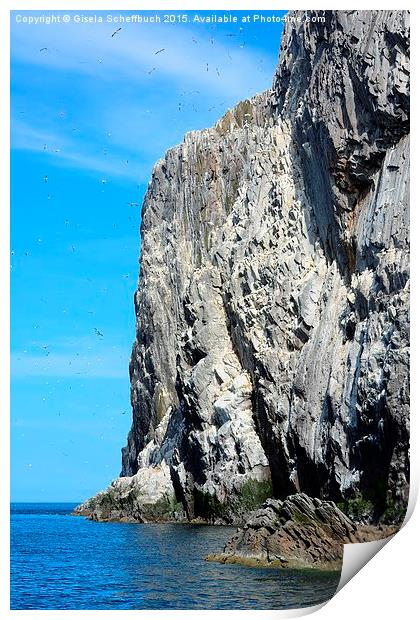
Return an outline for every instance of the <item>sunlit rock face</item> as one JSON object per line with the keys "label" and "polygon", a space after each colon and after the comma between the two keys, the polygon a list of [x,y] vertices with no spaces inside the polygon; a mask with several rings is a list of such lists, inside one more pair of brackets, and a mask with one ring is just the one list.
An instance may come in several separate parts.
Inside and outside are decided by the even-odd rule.
{"label": "sunlit rock face", "polygon": [[[115,518],[134,516],[138,521],[150,514],[150,506],[160,502],[157,519],[203,519],[218,522],[239,522],[270,495],[280,499],[296,492],[343,502],[361,499],[370,503],[372,516],[404,507],[408,492],[408,184],[409,180],[408,69],[408,13],[404,11],[325,11],[325,23],[287,22],[272,89],[237,105],[210,129],[189,133],[155,165],[143,206],[141,269],[135,300],[137,326],[130,367],[133,422],[123,454],[122,478],[112,485]],[[96,518],[101,518],[101,508],[92,498]]]}
{"label": "sunlit rock face", "polygon": [[332,570],[341,570],[345,544],[368,542],[393,535],[398,528],[394,525],[356,525],[332,502],[309,497],[303,493],[288,496],[285,500],[268,499],[259,509],[252,512],[242,528],[238,528],[227,542],[222,552],[208,555],[206,560],[227,563],[237,563],[251,566],[293,568],[320,568]]}

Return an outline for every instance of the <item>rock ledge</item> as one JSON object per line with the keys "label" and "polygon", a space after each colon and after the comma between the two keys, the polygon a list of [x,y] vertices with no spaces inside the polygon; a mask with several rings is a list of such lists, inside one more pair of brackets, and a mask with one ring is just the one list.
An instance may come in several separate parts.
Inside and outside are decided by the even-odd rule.
{"label": "rock ledge", "polygon": [[251,566],[293,568],[310,568],[337,570],[341,568],[344,544],[364,542],[382,539],[392,535],[398,530],[396,526],[371,526],[354,524],[332,501],[325,501],[302,494],[290,495],[285,501],[271,499],[266,501],[260,509],[253,512],[244,527],[239,529],[228,541],[222,553],[208,555],[206,560],[227,563],[238,563]]}

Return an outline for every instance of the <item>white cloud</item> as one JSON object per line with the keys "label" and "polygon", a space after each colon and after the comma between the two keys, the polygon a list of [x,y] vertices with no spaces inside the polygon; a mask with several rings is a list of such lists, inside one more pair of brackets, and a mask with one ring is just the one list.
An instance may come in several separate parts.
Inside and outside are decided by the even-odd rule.
{"label": "white cloud", "polygon": [[[239,46],[241,38],[210,37],[200,29],[192,30],[160,24],[148,25],[128,24],[114,37],[110,37],[115,28],[112,24],[82,24],[78,23],[29,26],[12,22],[12,64],[16,72],[11,84],[29,81],[28,89],[17,89],[12,98],[12,148],[45,154],[51,164],[89,171],[94,174],[124,178],[140,183],[148,182],[153,161],[163,156],[164,152],[182,139],[185,129],[200,128],[209,124],[240,99],[250,96],[270,85],[273,59]],[[73,131],[69,119],[59,118],[58,103],[63,82],[66,78],[73,81],[78,100],[77,107],[66,99],[66,103],[72,106],[72,116],[76,116],[77,131]],[[31,79],[37,94],[35,100],[29,101],[26,93],[31,91]],[[181,105],[184,115],[178,113]],[[209,115],[208,107],[214,111]]]}
{"label": "white cloud", "polygon": [[125,178],[141,182],[150,174],[150,165],[139,163],[133,160],[127,165],[123,152],[119,155],[110,153],[106,155],[102,152],[98,153],[88,152],[95,144],[87,141],[81,142],[58,133],[54,133],[54,128],[42,127],[35,127],[18,119],[12,122],[12,132],[11,145],[12,149],[42,153],[54,164],[68,167],[72,167],[99,174]]}
{"label": "white cloud", "polygon": [[[227,45],[216,37],[204,36],[197,30],[160,24],[150,25],[126,24],[116,37],[110,37],[114,27],[109,24],[69,24],[38,25],[30,27],[13,23],[12,38],[13,58],[32,64],[63,71],[72,71],[90,76],[96,80],[113,81],[134,80],[138,83],[155,80],[156,74],[180,83],[190,83],[196,88],[202,88],[210,92],[241,98],[249,94],[250,75],[252,75],[252,85],[258,90],[268,86],[271,82],[272,68],[262,69],[262,66],[271,65],[263,53],[256,54],[248,50],[247,46],[241,47],[242,38],[238,36],[229,40],[232,45]],[[160,49],[165,49],[160,54],[155,53]]]}

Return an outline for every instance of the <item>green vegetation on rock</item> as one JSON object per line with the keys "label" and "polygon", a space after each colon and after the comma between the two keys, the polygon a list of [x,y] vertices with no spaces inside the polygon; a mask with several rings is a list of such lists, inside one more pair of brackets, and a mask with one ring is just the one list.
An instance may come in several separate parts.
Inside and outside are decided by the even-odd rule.
{"label": "green vegetation on rock", "polygon": [[273,492],[272,484],[271,480],[258,481],[256,480],[250,479],[242,486],[241,493],[239,497],[239,504],[242,509],[251,511],[262,505],[268,498],[272,496]]}
{"label": "green vegetation on rock", "polygon": [[272,485],[271,480],[258,481],[253,479],[250,479],[245,482],[237,496],[234,496],[230,502],[220,502],[216,496],[198,489],[194,489],[194,509],[197,516],[210,520],[210,521],[218,519],[225,521],[231,521],[232,517],[243,515],[261,506],[265,500],[272,496]]}
{"label": "green vegetation on rock", "polygon": [[345,514],[353,520],[358,521],[371,517],[375,509],[373,502],[369,499],[366,498],[361,495],[356,496],[356,497],[343,500],[344,501],[337,502],[337,507]]}
{"label": "green vegetation on rock", "polygon": [[395,502],[392,499],[381,496],[378,494],[368,496],[360,494],[352,498],[346,499],[337,503],[338,508],[350,518],[356,522],[365,521],[371,521],[389,524],[398,524],[403,522],[406,512],[406,505]]}
{"label": "green vegetation on rock", "polygon": [[146,520],[155,521],[164,521],[172,518],[176,512],[181,512],[183,509],[182,504],[177,502],[174,496],[170,497],[166,496],[161,498],[153,504],[146,504],[142,505],[142,513]]}
{"label": "green vegetation on rock", "polygon": [[228,505],[220,502],[217,497],[208,493],[195,488],[193,493],[194,499],[194,507],[196,515],[210,520],[219,519],[228,519],[229,513],[229,509]]}
{"label": "green vegetation on rock", "polygon": [[385,523],[401,524],[404,520],[407,510],[407,506],[395,503],[392,500],[388,500],[384,511],[382,515],[380,520]]}

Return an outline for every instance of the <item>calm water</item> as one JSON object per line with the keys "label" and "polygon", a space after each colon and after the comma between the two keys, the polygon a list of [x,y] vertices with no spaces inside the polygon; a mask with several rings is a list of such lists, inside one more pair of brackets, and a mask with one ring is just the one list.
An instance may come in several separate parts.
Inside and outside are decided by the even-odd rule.
{"label": "calm water", "polygon": [[98,523],[70,515],[74,504],[11,504],[11,609],[276,609],[309,606],[325,601],[333,595],[338,584],[340,574],[314,571],[295,571],[275,569],[256,569],[207,562],[203,559],[208,553],[220,551],[234,528],[191,525]]}

